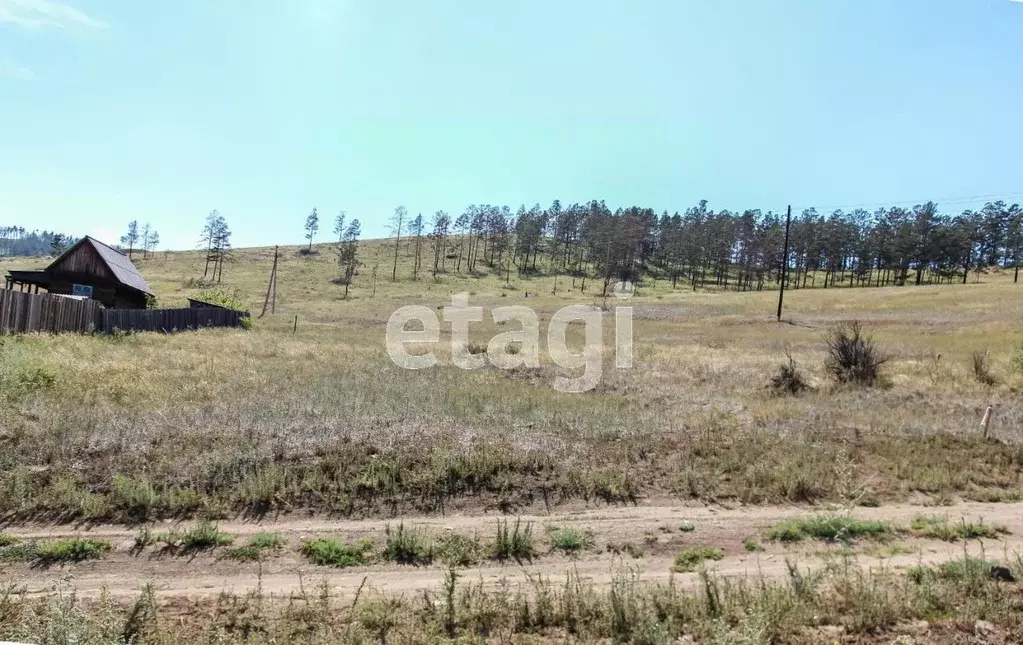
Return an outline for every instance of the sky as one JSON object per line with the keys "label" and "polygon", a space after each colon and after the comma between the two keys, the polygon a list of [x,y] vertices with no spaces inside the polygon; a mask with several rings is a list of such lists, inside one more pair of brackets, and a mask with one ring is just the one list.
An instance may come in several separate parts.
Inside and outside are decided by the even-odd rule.
{"label": "sky", "polygon": [[194,248],[207,212],[217,208],[232,228],[234,247],[301,243],[305,217],[315,206],[321,214],[320,242],[332,238],[330,221],[341,209],[362,221],[364,237],[382,237],[396,205],[428,218],[439,209],[457,215],[470,204],[529,205],[604,199],[609,207],[639,205],[674,213],[707,198],[712,209],[833,208],[936,200],[945,212],[958,212],[994,196],[1023,201],[1023,2],[1008,0],[560,0],[0,0],[0,224],[92,235],[114,244],[133,218],[158,229],[162,248]]}

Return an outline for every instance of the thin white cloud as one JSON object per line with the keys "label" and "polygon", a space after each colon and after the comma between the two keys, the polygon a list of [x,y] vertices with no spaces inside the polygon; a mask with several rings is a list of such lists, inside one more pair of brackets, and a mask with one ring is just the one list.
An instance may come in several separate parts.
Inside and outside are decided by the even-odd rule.
{"label": "thin white cloud", "polygon": [[0,77],[5,77],[12,78],[24,81],[31,81],[36,78],[35,74],[31,69],[9,63],[5,61],[0,61]]}
{"label": "thin white cloud", "polygon": [[69,5],[53,0],[0,0],[0,23],[8,23],[29,29],[42,28],[55,28],[84,27],[96,29],[106,29],[109,25],[104,22],[91,17],[85,13]]}

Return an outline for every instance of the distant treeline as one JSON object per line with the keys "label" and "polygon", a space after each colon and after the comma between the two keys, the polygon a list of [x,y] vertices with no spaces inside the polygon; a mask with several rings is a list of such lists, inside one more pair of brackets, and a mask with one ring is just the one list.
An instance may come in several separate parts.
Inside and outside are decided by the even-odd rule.
{"label": "distant treeline", "polygon": [[78,239],[71,236],[49,231],[42,231],[36,230],[28,231],[24,228],[19,226],[0,226],[0,256],[35,257],[59,254]]}
{"label": "distant treeline", "polygon": [[[601,201],[564,206],[557,200],[549,208],[521,206],[515,214],[507,207],[475,204],[453,221],[441,210],[428,226],[419,216],[401,228],[401,208],[392,222],[392,237],[398,230],[418,255],[428,243],[434,245],[434,269],[476,272],[481,265],[503,273],[562,272],[599,279],[606,285],[617,280],[662,279],[696,288],[711,286],[741,290],[760,290],[780,280],[784,254],[785,214],[755,210],[714,212],[705,201],[679,214],[638,207],[610,209]],[[840,210],[824,215],[812,208],[793,214],[787,261],[788,288],[922,284],[965,281],[971,271],[995,266],[1016,268],[1022,236],[1023,208],[998,201],[957,214],[941,213],[933,201],[912,207]],[[445,257],[455,261],[445,267]]]}

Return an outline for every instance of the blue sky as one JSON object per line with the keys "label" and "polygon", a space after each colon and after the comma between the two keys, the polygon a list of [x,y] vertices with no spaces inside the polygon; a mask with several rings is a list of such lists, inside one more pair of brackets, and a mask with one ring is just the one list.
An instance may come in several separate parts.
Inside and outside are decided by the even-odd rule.
{"label": "blue sky", "polygon": [[[456,214],[474,202],[510,205],[604,199],[612,206],[637,204],[675,211],[707,198],[713,208],[817,208],[998,194],[1023,201],[1023,3],[1010,0],[521,0],[514,2],[444,0],[0,0],[0,223],[97,235],[113,243],[131,218],[153,222],[167,248],[193,248],[206,213],[215,207],[229,219],[236,247],[302,241],[302,221],[314,205],[328,220],[341,209],[362,220],[366,237],[382,236],[395,205],[429,215],[440,208]],[[945,210],[957,212],[979,200],[946,201]]]}

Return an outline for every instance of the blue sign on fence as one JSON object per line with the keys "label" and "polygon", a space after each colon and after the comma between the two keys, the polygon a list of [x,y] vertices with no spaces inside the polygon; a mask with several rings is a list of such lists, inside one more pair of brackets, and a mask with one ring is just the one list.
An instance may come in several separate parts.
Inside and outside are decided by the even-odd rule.
{"label": "blue sign on fence", "polygon": [[79,296],[92,297],[93,293],[93,287],[87,285],[73,284],[72,289],[72,295]]}

